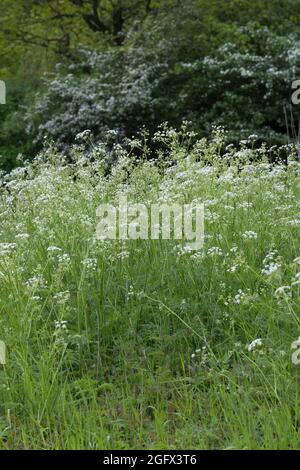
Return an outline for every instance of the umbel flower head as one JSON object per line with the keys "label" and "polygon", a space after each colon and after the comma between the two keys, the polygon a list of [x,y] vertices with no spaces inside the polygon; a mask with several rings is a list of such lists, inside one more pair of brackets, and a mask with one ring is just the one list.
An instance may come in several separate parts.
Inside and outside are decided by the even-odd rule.
{"label": "umbel flower head", "polygon": [[261,347],[262,347],[263,343],[261,338],[256,338],[258,339],[253,340],[248,346],[247,348],[249,352],[251,352]]}

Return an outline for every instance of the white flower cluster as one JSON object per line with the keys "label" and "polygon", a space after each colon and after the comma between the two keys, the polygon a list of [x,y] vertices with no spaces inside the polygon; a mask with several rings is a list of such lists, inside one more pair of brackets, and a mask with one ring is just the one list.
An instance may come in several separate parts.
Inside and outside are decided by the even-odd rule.
{"label": "white flower cluster", "polygon": [[263,342],[261,338],[256,338],[258,339],[253,340],[248,346],[247,348],[249,352],[251,352],[263,346]]}
{"label": "white flower cluster", "polygon": [[0,256],[5,256],[10,255],[13,250],[17,247],[17,244],[15,243],[0,243]]}
{"label": "white flower cluster", "polygon": [[277,260],[279,260],[278,253],[275,251],[270,251],[266,256],[263,261],[263,268],[261,272],[262,274],[266,276],[270,276],[275,273],[281,268],[281,263]]}
{"label": "white flower cluster", "polygon": [[257,233],[253,231],[245,231],[247,232],[243,233],[242,237],[247,240],[256,240],[258,237]]}

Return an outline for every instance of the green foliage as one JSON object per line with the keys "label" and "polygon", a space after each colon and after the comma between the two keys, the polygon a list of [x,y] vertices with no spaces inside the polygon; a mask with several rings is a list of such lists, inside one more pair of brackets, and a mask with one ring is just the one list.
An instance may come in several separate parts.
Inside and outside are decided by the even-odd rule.
{"label": "green foliage", "polygon": [[[193,142],[195,136],[184,129],[178,132],[165,126],[154,136],[164,147],[164,153],[149,163],[147,147],[141,142],[132,140],[130,153],[118,146],[119,159],[109,177],[105,172],[107,155],[102,148],[94,147],[92,160],[86,157],[84,145],[73,147],[74,163],[72,167],[51,147],[33,162],[18,168],[1,180],[0,297],[0,339],[7,344],[7,365],[0,368],[0,449],[180,449],[185,448],[208,449],[298,449],[299,435],[295,421],[299,420],[299,372],[291,361],[291,344],[299,335],[299,163],[295,161],[293,148],[289,149],[288,165],[271,166],[266,159],[266,150],[228,149],[226,155],[220,156],[220,148],[225,145],[223,134],[217,129],[212,139]],[[95,241],[96,209],[102,201],[118,204],[119,196],[125,193],[131,201],[148,205],[156,201],[201,202],[205,204],[205,243],[202,250],[189,252],[182,241],[155,240]]]}
{"label": "green foliage", "polygon": [[[0,339],[7,345],[7,364],[0,366],[0,449],[188,449],[295,449],[299,447],[299,370],[292,364],[290,348],[299,335],[300,266],[299,239],[299,144],[268,148],[267,144],[285,142],[285,106],[289,102],[291,81],[300,77],[299,0],[121,0],[0,0],[0,78],[7,84],[7,104],[0,109]],[[181,241],[154,240],[96,241],[97,207],[103,202],[117,205],[122,194],[137,203],[175,202],[179,204],[202,202],[205,207],[205,242],[202,250],[192,251]],[[179,131],[174,130],[185,119],[192,120],[192,131],[185,121]]]}
{"label": "green foliage", "polygon": [[[28,99],[27,94],[28,90],[22,85],[17,82],[10,81],[7,91],[7,104],[3,106],[0,106],[0,152],[1,168],[7,171],[12,169],[16,164],[16,159],[19,153],[30,153],[30,151],[33,147],[26,132],[26,125],[24,117],[26,99]],[[23,103],[23,108],[20,107],[20,103]]]}
{"label": "green foliage", "polygon": [[[299,74],[299,42],[297,38],[297,26],[300,15],[299,1],[289,0],[283,3],[278,0],[257,1],[243,0],[189,0],[181,4],[174,0],[159,2],[139,0],[120,2],[100,0],[93,3],[98,7],[93,10],[91,0],[56,0],[52,2],[21,1],[17,2],[3,0],[1,7],[0,38],[1,78],[7,81],[12,106],[5,111],[1,109],[1,168],[13,167],[18,149],[30,157],[42,146],[45,135],[64,147],[69,146],[77,133],[90,127],[97,142],[108,129],[115,129],[121,135],[133,136],[142,125],[153,131],[160,122],[168,121],[177,126],[185,119],[192,120],[195,128],[201,135],[208,135],[213,125],[223,125],[231,131],[232,140],[238,141],[253,133],[258,134],[261,141],[276,143],[285,141],[286,126],[283,108],[290,99],[290,84]],[[46,71],[48,75],[46,90],[42,79]],[[13,89],[22,87],[23,91],[14,93]],[[57,63],[64,64],[57,73]],[[23,125],[27,113],[28,122]]]}
{"label": "green foliage", "polygon": [[237,142],[253,134],[258,134],[260,141],[271,145],[284,143],[288,140],[284,106],[288,106],[291,93],[291,83],[300,73],[300,48],[295,36],[277,36],[267,28],[257,29],[253,25],[236,30],[236,42],[228,42],[219,47],[209,56],[202,56],[192,51],[181,58],[181,44],[186,44],[185,37],[176,45],[166,40],[159,45],[159,53],[152,49],[152,38],[141,46],[134,44],[121,51],[95,52],[85,52],[77,68],[72,64],[67,71],[63,70],[47,82],[45,94],[41,96],[27,117],[29,123],[36,123],[30,130],[40,144],[47,137],[63,147],[72,143],[77,133],[90,129],[98,143],[108,129],[114,129],[121,136],[131,137],[144,125],[150,130],[163,121],[167,121],[174,125],[179,125],[183,117],[193,122],[195,130],[204,136],[209,134],[213,126],[220,125],[229,130],[231,140]]}
{"label": "green foliage", "polygon": [[270,144],[286,142],[287,132],[284,107],[289,105],[291,93],[291,84],[300,74],[300,44],[295,36],[277,36],[267,28],[261,29],[252,26],[240,29],[238,41],[225,43],[215,51],[213,55],[208,56],[201,60],[190,63],[181,63],[178,68],[178,72],[184,76],[184,86],[180,89],[181,99],[175,106],[179,109],[178,118],[183,112],[188,119],[194,122],[197,129],[210,129],[212,125],[220,125],[229,129],[233,140],[243,139],[254,133],[259,135],[260,140]]}

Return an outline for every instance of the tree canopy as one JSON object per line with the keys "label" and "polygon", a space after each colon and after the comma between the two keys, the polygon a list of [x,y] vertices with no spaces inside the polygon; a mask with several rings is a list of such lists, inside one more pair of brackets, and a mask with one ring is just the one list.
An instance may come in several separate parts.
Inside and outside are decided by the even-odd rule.
{"label": "tree canopy", "polygon": [[[153,129],[164,120],[178,126],[183,119],[191,119],[197,129],[202,135],[215,124],[229,126],[234,138],[242,138],[246,132],[259,132],[263,141],[268,134],[271,139],[280,140],[286,127],[283,109],[288,98],[290,84],[297,76],[299,68],[299,46],[298,27],[300,19],[300,2],[296,0],[189,0],[183,2],[174,0],[0,0],[0,79],[7,81],[8,103],[0,108],[0,153],[4,167],[9,160],[12,166],[17,152],[33,153],[38,150],[41,135],[46,133],[51,137],[70,142],[75,131],[90,123],[98,136],[110,126],[125,134],[137,132],[141,124]],[[94,97],[92,102],[89,93]]]}

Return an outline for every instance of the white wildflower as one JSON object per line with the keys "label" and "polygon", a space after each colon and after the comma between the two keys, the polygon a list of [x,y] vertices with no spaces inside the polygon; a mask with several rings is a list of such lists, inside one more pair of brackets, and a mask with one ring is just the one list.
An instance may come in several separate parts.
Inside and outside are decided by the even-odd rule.
{"label": "white wildflower", "polygon": [[27,240],[29,238],[29,234],[27,233],[20,233],[16,235],[16,239],[23,240]]}
{"label": "white wildflower", "polygon": [[70,293],[69,291],[65,291],[63,292],[59,292],[53,296],[53,299],[60,305],[64,305],[70,298]]}
{"label": "white wildflower", "polygon": [[12,251],[17,247],[16,243],[0,243],[0,256],[3,256],[11,254]]}
{"label": "white wildflower", "polygon": [[67,323],[68,323],[67,321],[59,320],[60,321],[55,321],[55,329],[58,330],[67,330]]}
{"label": "white wildflower", "polygon": [[263,275],[269,276],[271,275],[280,269],[281,265],[277,263],[273,262],[272,262],[268,265],[264,266],[264,267],[261,272],[262,272]]}
{"label": "white wildflower", "polygon": [[119,253],[118,252],[117,258],[120,259],[125,259],[129,257],[130,256],[130,252],[125,250],[123,251]]}
{"label": "white wildflower", "polygon": [[42,289],[47,287],[47,280],[41,275],[37,276],[35,276],[27,280],[26,283],[25,283],[28,288],[34,290],[39,288]]}
{"label": "white wildflower", "polygon": [[60,252],[62,251],[61,248],[54,246],[50,246],[47,248],[47,252],[50,253]]}
{"label": "white wildflower", "polygon": [[240,266],[241,265],[238,264],[234,265],[228,268],[227,271],[227,272],[231,273],[235,273],[238,269]]}
{"label": "white wildflower", "polygon": [[248,346],[247,348],[249,352],[251,352],[260,347],[263,345],[262,339],[260,338],[253,340]]}
{"label": "white wildflower", "polygon": [[239,289],[237,294],[234,297],[233,303],[234,302],[236,304],[241,304],[241,302],[245,299],[246,295],[241,289]]}
{"label": "white wildflower", "polygon": [[89,271],[96,271],[97,265],[97,260],[94,258],[86,258],[80,263]]}
{"label": "white wildflower", "polygon": [[75,141],[85,140],[91,136],[92,132],[91,130],[87,129],[79,133],[75,136]]}
{"label": "white wildflower", "polygon": [[207,250],[207,255],[210,256],[223,256],[223,252],[221,248],[217,247],[212,247]]}
{"label": "white wildflower", "polygon": [[254,240],[258,238],[258,236],[256,232],[252,231],[245,231],[247,232],[243,233],[242,237],[247,240]]}
{"label": "white wildflower", "polygon": [[63,265],[71,263],[70,262],[70,257],[69,255],[65,253],[66,254],[59,255],[58,258],[57,257],[59,263]]}

